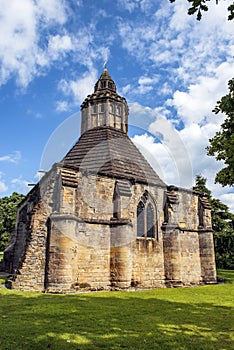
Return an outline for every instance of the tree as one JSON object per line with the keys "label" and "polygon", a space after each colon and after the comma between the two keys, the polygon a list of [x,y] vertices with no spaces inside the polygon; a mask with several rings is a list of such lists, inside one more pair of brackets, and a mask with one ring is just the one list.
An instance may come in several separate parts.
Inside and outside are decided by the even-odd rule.
{"label": "tree", "polygon": [[192,188],[195,190],[207,194],[208,199],[211,205],[212,223],[213,232],[214,236],[214,242],[216,259],[216,263],[218,268],[225,268],[234,269],[234,215],[229,212],[228,206],[223,203],[218,199],[216,199],[211,196],[211,192],[206,186],[206,179],[197,174],[195,186]]}
{"label": "tree", "polygon": [[196,178],[195,186],[193,186],[193,190],[203,193],[205,193],[210,200],[211,197],[211,192],[206,186],[206,180],[208,180],[200,175],[197,175]]}
{"label": "tree", "polygon": [[[202,17],[202,11],[208,11],[209,8],[207,4],[208,4],[210,0],[188,0],[186,1],[190,4],[190,8],[188,9],[188,13],[189,15],[193,15],[196,14],[197,16],[197,20],[200,21]],[[228,19],[229,20],[230,20],[234,19],[234,3],[230,5],[227,8],[229,12]],[[172,3],[176,1],[177,0],[168,0]],[[218,4],[219,0],[216,0],[216,4]]]}
{"label": "tree", "polygon": [[3,251],[5,248],[9,243],[9,241],[11,233],[15,226],[17,210],[18,204],[22,201],[25,196],[21,194],[14,192],[11,196],[7,197],[0,198],[0,251]]}
{"label": "tree", "polygon": [[234,185],[234,77],[228,83],[229,93],[221,98],[221,100],[217,102],[217,104],[213,111],[216,115],[220,112],[225,114],[226,118],[221,126],[220,131],[216,133],[214,137],[209,140],[210,144],[207,148],[207,154],[211,156],[215,156],[217,161],[223,160],[226,166],[217,173],[215,180],[217,182],[224,186],[228,185],[230,186]]}

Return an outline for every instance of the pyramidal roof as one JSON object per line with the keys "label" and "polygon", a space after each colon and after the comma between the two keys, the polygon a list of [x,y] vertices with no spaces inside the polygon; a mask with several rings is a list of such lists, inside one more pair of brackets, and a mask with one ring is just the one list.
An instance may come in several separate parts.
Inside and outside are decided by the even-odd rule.
{"label": "pyramidal roof", "polygon": [[94,92],[96,92],[102,90],[110,90],[114,92],[116,92],[116,86],[107,69],[105,68],[102,73],[95,85]]}
{"label": "pyramidal roof", "polygon": [[87,131],[82,135],[78,141],[63,159],[63,166],[85,172],[103,175],[110,177],[126,179],[132,181],[148,184],[154,184],[160,186],[167,186],[159,177],[127,135],[121,131],[109,126],[103,126],[94,128]]}

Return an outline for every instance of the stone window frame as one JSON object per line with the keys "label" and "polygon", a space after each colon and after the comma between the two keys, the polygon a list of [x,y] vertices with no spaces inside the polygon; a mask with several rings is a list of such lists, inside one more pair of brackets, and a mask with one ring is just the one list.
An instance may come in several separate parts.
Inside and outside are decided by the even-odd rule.
{"label": "stone window frame", "polygon": [[107,81],[103,80],[101,82],[101,88],[106,88],[106,82]]}
{"label": "stone window frame", "polygon": [[98,113],[98,105],[96,104],[94,104],[92,110],[93,113],[96,114]]}
{"label": "stone window frame", "polygon": [[120,105],[117,105],[116,108],[116,116],[122,116],[122,109]]}
{"label": "stone window frame", "polygon": [[104,113],[105,111],[105,105],[106,104],[102,103],[100,105],[100,113]]}
{"label": "stone window frame", "polygon": [[[137,239],[145,238],[146,239],[154,239],[158,240],[158,233],[157,216],[156,205],[153,199],[149,194],[147,190],[146,190],[141,197],[141,198],[137,206],[137,222],[136,224],[137,228],[136,232],[137,236]],[[153,218],[149,219],[149,208],[151,208],[151,213],[152,217]],[[140,214],[141,216],[139,221],[139,218]],[[150,223],[150,227],[148,229],[148,227]]]}
{"label": "stone window frame", "polygon": [[113,114],[114,114],[114,104],[112,102],[110,105],[110,113]]}

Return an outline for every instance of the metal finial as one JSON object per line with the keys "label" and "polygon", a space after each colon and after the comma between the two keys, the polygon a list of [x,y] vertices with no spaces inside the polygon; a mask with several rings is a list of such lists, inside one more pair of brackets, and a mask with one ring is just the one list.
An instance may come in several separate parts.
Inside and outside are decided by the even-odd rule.
{"label": "metal finial", "polygon": [[106,71],[107,67],[106,69],[107,64],[107,60],[105,60],[103,66],[103,67]]}

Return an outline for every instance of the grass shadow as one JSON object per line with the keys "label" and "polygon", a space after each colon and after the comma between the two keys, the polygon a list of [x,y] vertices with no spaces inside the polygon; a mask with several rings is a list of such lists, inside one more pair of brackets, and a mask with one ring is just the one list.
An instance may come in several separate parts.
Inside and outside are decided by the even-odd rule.
{"label": "grass shadow", "polygon": [[[1,296],[1,306],[2,312],[1,323],[1,350],[31,350],[52,349],[61,350],[65,349],[72,350],[88,350],[105,349],[112,350],[125,348],[134,350],[139,349],[143,350],[156,349],[207,349],[233,349],[233,340],[230,328],[233,323],[233,306],[228,302],[222,304],[223,293],[222,286],[210,286],[201,288],[170,290],[158,290],[135,293],[126,292],[98,293],[75,295],[54,295],[30,293],[26,294],[9,291],[4,292]],[[218,292],[219,298],[209,298],[209,295],[214,295],[214,287]]]}

